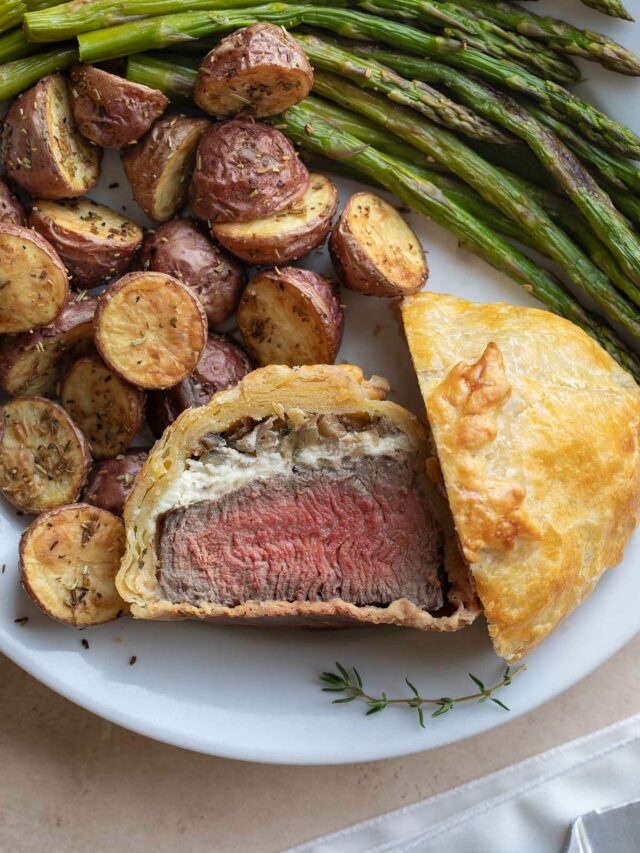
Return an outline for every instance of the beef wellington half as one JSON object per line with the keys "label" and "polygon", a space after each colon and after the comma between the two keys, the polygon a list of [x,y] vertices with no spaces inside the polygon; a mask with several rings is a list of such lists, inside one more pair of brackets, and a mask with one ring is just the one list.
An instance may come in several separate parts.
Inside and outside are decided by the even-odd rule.
{"label": "beef wellington half", "polygon": [[116,583],[135,617],[151,619],[201,618],[238,623],[299,624],[326,626],[365,623],[403,625],[422,629],[455,630],[473,621],[480,609],[455,536],[446,501],[425,472],[429,450],[425,429],[413,414],[382,398],[387,388],[382,380],[365,381],[359,368],[348,366],[268,367],[252,372],[233,388],[216,394],[208,405],[185,411],[165,433],[150,454],[126,503],[127,550]]}

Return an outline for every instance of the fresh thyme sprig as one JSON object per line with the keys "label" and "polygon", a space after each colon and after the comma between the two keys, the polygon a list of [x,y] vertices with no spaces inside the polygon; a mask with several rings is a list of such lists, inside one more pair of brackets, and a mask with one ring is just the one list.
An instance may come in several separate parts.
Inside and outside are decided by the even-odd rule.
{"label": "fresh thyme sprig", "polygon": [[389,699],[384,691],[377,697],[365,692],[362,679],[357,669],[352,667],[351,672],[336,660],[336,672],[325,672],[320,675],[320,680],[328,686],[322,688],[323,692],[344,693],[348,695],[333,700],[332,704],[343,704],[357,700],[362,700],[368,705],[367,716],[379,712],[391,705],[403,705],[416,710],[420,725],[425,728],[423,705],[437,706],[430,717],[438,717],[452,710],[455,705],[476,700],[480,703],[490,701],[506,711],[511,710],[499,699],[495,698],[494,693],[511,684],[512,680],[526,669],[526,664],[520,664],[513,672],[508,665],[501,680],[489,688],[477,677],[469,672],[469,676],[478,689],[478,692],[455,698],[448,697],[430,698],[421,696],[416,687],[405,677],[405,681],[413,695],[408,697]]}

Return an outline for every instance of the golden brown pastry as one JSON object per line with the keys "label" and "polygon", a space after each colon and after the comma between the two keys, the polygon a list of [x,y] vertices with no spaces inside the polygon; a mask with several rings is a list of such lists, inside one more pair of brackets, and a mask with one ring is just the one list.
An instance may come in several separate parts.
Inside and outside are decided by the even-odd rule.
{"label": "golden brown pastry", "polygon": [[349,366],[270,366],[250,373],[235,387],[215,395],[207,405],[183,412],[152,450],[125,505],[126,553],[115,584],[136,617],[149,619],[204,618],[229,621],[326,625],[357,623],[391,624],[451,631],[470,623],[480,611],[443,500],[424,473],[428,449],[424,428],[413,414],[383,399],[387,385],[380,379],[364,380],[360,369]]}
{"label": "golden brown pastry", "polygon": [[548,312],[502,304],[474,304],[453,296],[425,292],[404,299],[403,318],[439,460],[431,460],[428,470],[442,477],[460,541],[488,621],[496,652],[510,661],[519,659],[546,636],[591,592],[602,573],[621,560],[626,542],[637,524],[640,498],[640,390],[630,375],[578,327]]}

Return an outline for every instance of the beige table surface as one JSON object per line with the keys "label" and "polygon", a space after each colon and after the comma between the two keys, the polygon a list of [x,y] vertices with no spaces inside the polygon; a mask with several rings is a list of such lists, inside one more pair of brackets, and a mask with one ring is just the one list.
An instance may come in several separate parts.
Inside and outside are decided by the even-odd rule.
{"label": "beige table surface", "polygon": [[169,853],[225,853],[231,851],[268,853],[442,791],[640,711],[640,636],[594,674],[552,702],[489,733],[446,747],[409,757],[375,763],[315,768],[260,765],[213,758],[166,746],[107,723],[49,691],[0,654],[0,853]]}

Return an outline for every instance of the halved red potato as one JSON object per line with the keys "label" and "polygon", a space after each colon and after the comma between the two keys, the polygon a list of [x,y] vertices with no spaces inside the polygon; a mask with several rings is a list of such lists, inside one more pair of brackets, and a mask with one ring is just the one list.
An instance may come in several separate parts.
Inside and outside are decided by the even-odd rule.
{"label": "halved red potato", "polygon": [[22,204],[12,191],[5,179],[0,178],[0,223],[9,223],[22,226],[27,224],[26,214]]}
{"label": "halved red potato", "polygon": [[252,370],[254,366],[250,358],[232,338],[222,335],[209,335],[208,339],[195,371],[177,385],[164,391],[150,392],[147,398],[146,416],[149,427],[158,439],[167,427],[187,408],[206,405],[215,393],[233,386]]}
{"label": "halved red potato", "polygon": [[144,420],[145,393],[125,382],[96,357],[84,357],[75,362],[62,380],[60,390],[60,401],[89,442],[94,458],[112,458],[123,452],[131,445]]}
{"label": "halved red potato", "polygon": [[148,455],[148,450],[131,449],[124,453],[112,459],[106,459],[96,463],[92,469],[86,484],[83,496],[84,501],[119,516],[122,515],[125,501],[132,488],[136,478]]}
{"label": "halved red potato", "polygon": [[198,218],[216,222],[249,221],[273,214],[287,207],[303,195],[309,183],[309,175],[291,142],[278,130],[270,125],[236,119],[212,125],[201,138],[190,190],[190,201],[193,213]]}
{"label": "halved red potato", "polygon": [[57,384],[73,360],[94,350],[93,339],[93,318],[98,298],[79,293],[68,302],[52,323],[33,331],[5,338],[0,341],[0,387],[11,395],[29,395],[52,396],[56,393]]}
{"label": "halved red potato", "polygon": [[122,520],[109,512],[87,504],[74,504],[53,509],[37,518],[20,538],[20,571],[23,587],[36,605],[49,616],[63,623],[80,628],[101,624],[113,620],[126,611],[127,607],[116,591],[115,579],[125,548],[125,530]]}
{"label": "halved red potato", "polygon": [[186,204],[190,179],[193,171],[200,139],[210,124],[207,120],[179,115],[161,117],[140,141],[122,152],[122,162],[136,201],[149,217],[157,221],[165,221],[171,218]]}
{"label": "halved red potato", "polygon": [[151,389],[163,389],[178,384],[195,369],[207,339],[207,317],[199,301],[189,288],[174,278],[165,274],[152,272],[134,272],[126,275],[101,295],[94,320],[96,345],[100,354],[108,366],[124,380],[140,388]]}
{"label": "halved red potato", "polygon": [[204,111],[220,118],[243,114],[259,117],[278,115],[305,98],[311,90],[313,83],[313,71],[305,53],[297,41],[281,27],[262,22],[238,30],[225,38],[207,54],[200,67],[194,91],[194,100]]}
{"label": "halved red potato", "polygon": [[107,207],[84,198],[56,202],[44,199],[35,200],[31,210],[30,225],[49,241],[56,250],[67,268],[72,286],[79,289],[90,289],[122,274],[127,268],[143,240],[143,232],[139,226]]}
{"label": "halved red potato", "polygon": [[89,65],[78,65],[73,68],[70,75],[73,113],[78,128],[85,137],[103,148],[120,148],[136,142],[147,132],[155,120],[163,114],[170,101],[161,91],[136,83]]}
{"label": "halved red potato", "polygon": [[65,78],[59,72],[45,77],[14,101],[7,114],[4,124],[2,145],[5,168],[9,177],[33,196],[50,199],[69,198],[84,195],[95,185],[100,173],[101,150],[90,143],[76,131],[68,86]]}
{"label": "halved red potato", "polygon": [[339,279],[348,288],[371,296],[390,297],[412,294],[422,289],[427,281],[429,272],[424,252],[419,240],[397,209],[371,192],[361,192],[355,194],[348,200],[332,233],[329,243],[330,254]]}
{"label": "halved red potato", "polygon": [[292,366],[307,364],[333,364],[342,340],[344,316],[334,285],[329,278],[310,271],[289,267],[259,273],[249,282],[242,296],[237,315],[238,326],[248,350],[260,365],[281,364]]}
{"label": "halved red potato", "polygon": [[264,218],[246,222],[211,223],[211,230],[214,237],[227,249],[248,263],[259,265],[272,265],[289,262],[301,257],[323,243],[331,228],[332,220],[337,208],[338,198],[335,186],[329,178],[317,173],[310,173],[308,189],[301,198],[280,212]]}
{"label": "halved red potato", "polygon": [[0,333],[14,334],[38,328],[54,321],[67,301],[68,293],[68,279],[64,265],[51,245],[33,230],[3,222],[0,226]]}
{"label": "halved red potato", "polygon": [[215,327],[225,321],[236,309],[245,281],[245,270],[242,264],[224,251],[205,234],[199,224],[192,220],[176,219],[163,224],[145,238],[139,260],[140,265],[143,269],[169,274],[181,281],[192,289],[202,304],[210,325]]}
{"label": "halved red potato", "polygon": [[42,397],[16,397],[4,405],[1,410],[4,430],[0,443],[0,488],[8,500],[19,509],[31,513],[38,513],[74,501],[82,489],[91,464],[91,457],[87,441],[62,406]]}

